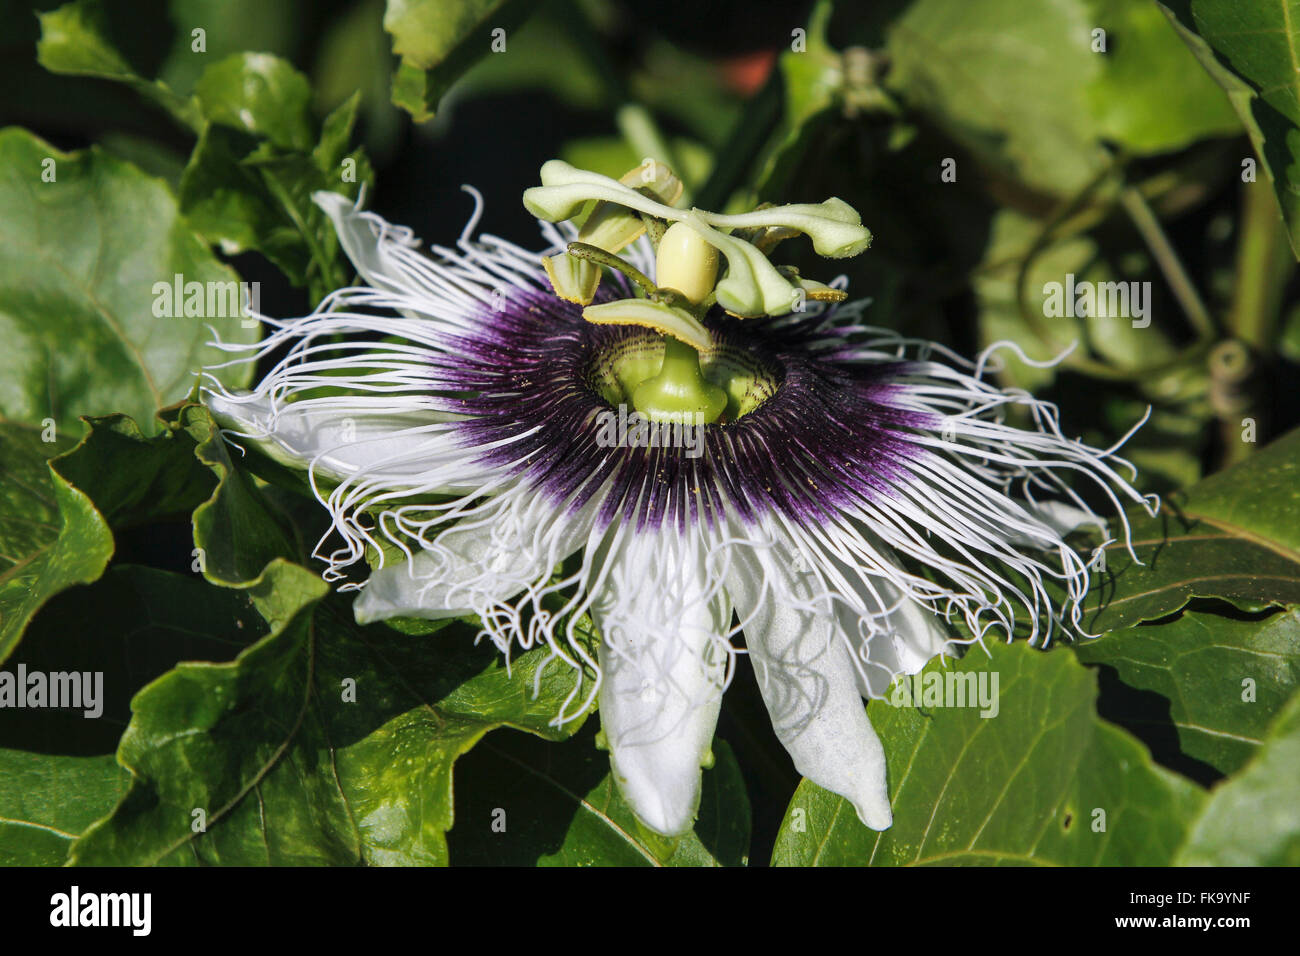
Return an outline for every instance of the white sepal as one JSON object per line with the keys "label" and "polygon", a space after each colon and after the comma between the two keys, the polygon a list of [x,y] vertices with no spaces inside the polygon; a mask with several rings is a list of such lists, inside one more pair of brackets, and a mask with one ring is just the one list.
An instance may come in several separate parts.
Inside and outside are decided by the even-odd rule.
{"label": "white sepal", "polygon": [[736,605],[762,694],[775,731],[799,772],[820,786],[850,800],[863,824],[878,831],[892,824],[883,748],[867,717],[850,650],[825,597],[818,599],[811,577],[792,571],[793,555],[779,545],[769,549],[736,549],[727,588]]}
{"label": "white sepal", "polygon": [[728,669],[728,653],[725,640],[732,609],[720,587],[709,594],[700,544],[668,533],[625,533],[611,550],[606,574],[596,592],[591,614],[603,638],[598,657],[603,674],[599,695],[600,721],[611,752],[611,767],[621,794],[644,824],[665,836],[676,836],[691,829],[698,806],[703,764],[709,755]]}

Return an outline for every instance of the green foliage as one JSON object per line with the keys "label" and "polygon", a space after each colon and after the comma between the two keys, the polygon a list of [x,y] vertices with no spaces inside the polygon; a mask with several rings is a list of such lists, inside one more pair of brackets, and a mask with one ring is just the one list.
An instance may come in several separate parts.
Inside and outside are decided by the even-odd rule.
{"label": "green foliage", "polygon": [[0,540],[4,543],[0,574],[0,662],[11,654],[29,620],[45,600],[71,585],[92,581],[102,573],[112,552],[112,535],[85,493],[70,485],[48,467],[45,459],[58,447],[42,442],[38,431],[8,424],[0,426],[0,461],[5,477],[0,503]]}
{"label": "green foliage", "polygon": [[1134,563],[1122,538],[1104,548],[1108,566],[1090,597],[1093,611],[1085,620],[1092,631],[1110,630],[1160,618],[1183,608],[1192,597],[1223,599],[1247,610],[1300,603],[1300,551],[1296,531],[1300,515],[1300,485],[1295,481],[1300,451],[1300,432],[1292,432],[1243,464],[1209,478],[1166,503],[1165,512],[1153,518],[1143,517],[1132,524],[1132,545],[1141,563]]}
{"label": "green foliage", "polygon": [[418,120],[429,119],[447,90],[464,71],[496,47],[498,53],[508,49],[510,31],[526,17],[535,4],[534,0],[388,0],[384,17],[384,28],[392,36],[393,52],[400,60],[393,86],[393,101]]}
{"label": "green foliage", "polygon": [[[454,865],[617,866],[736,866],[747,863],[750,834],[749,804],[738,764],[728,744],[716,738],[713,745],[715,764],[705,772],[698,823],[692,832],[677,840],[668,840],[642,827],[615,788],[606,754],[590,746],[590,734],[582,734],[579,741],[587,747],[559,746],[517,734],[498,735],[466,757],[457,800],[457,813],[465,825],[451,832],[451,861]],[[526,786],[516,789],[509,784],[522,776]]]}
{"label": "green foliage", "polygon": [[887,83],[979,155],[1034,189],[1070,194],[1083,186],[1108,163],[1102,140],[1136,152],[1165,152],[1204,137],[1235,133],[1237,126],[1225,100],[1184,49],[1180,49],[1151,6],[1138,0],[1073,0],[1067,3],[1026,5],[1009,2],[965,3],[958,0],[921,0],[889,26],[889,48],[895,65]]}
{"label": "green foliage", "polygon": [[1297,171],[1300,158],[1300,79],[1295,68],[1300,51],[1300,26],[1294,22],[1294,10],[1287,0],[1265,0],[1252,4],[1241,4],[1228,0],[1162,0],[1160,4],[1207,72],[1221,85],[1238,114],[1274,187],[1296,255],[1300,258],[1300,175]]}
{"label": "green foliage", "polygon": [[1295,799],[1296,768],[1300,765],[1300,697],[1296,697],[1278,714],[1254,759],[1239,773],[1213,790],[1175,862],[1181,865],[1254,866],[1300,866],[1300,804]]}
{"label": "green foliage", "polygon": [[[1295,69],[1299,33],[1284,0],[819,1],[803,26],[743,5],[661,30],[653,6],[555,0],[378,0],[342,5],[283,0],[168,0],[146,19],[126,5],[79,0],[13,23],[3,48],[16,67],[0,89],[29,126],[0,134],[0,665],[104,673],[104,716],[41,709],[0,714],[0,863],[43,865],[749,865],[1294,865],[1300,862],[1300,432],[1291,402],[1300,328],[1288,243],[1300,250],[1300,110]],[[256,373],[209,342],[254,343],[240,316],[159,309],[158,284],[261,282],[278,318],[349,283],[352,273],[314,191],[357,196],[380,179],[385,214],[447,247],[461,232],[464,210],[445,201],[462,180],[483,189],[488,216],[523,216],[517,197],[551,155],[616,177],[652,155],[679,172],[691,203],[716,210],[841,197],[876,237],[871,253],[844,265],[853,296],[874,299],[862,320],[967,352],[1008,339],[989,380],[1060,404],[1063,429],[1108,446],[1151,406],[1151,418],[1122,451],[1138,465],[1137,487],[1164,497],[1157,517],[1130,507],[1131,543],[1113,520],[1081,622],[1096,637],[1039,648],[996,643],[926,667],[927,677],[998,680],[997,710],[873,700],[867,711],[885,746],[895,826],[876,834],[838,797],[794,778],[751,688],[731,687],[694,830],[673,841],[643,829],[616,790],[592,711],[555,727],[560,704],[592,684],[538,647],[504,660],[471,619],[356,625],[348,592],[322,582],[314,552],[330,524],[301,475],[227,443],[193,391],[200,368],[239,388]],[[1065,279],[1148,284],[1150,317],[1049,315],[1046,289]],[[1271,185],[1241,181],[1252,148]],[[490,228],[528,249],[534,233]]]}
{"label": "green foliage", "polygon": [[111,756],[77,757],[31,753],[0,748],[0,861],[12,866],[59,866],[66,860],[69,847],[79,833],[112,808],[124,791],[124,775]]}
{"label": "green foliage", "polygon": [[888,701],[872,701],[867,711],[886,748],[895,818],[893,828],[880,834],[861,825],[847,801],[804,780],[787,810],[772,859],[776,865],[1167,865],[1205,797],[1197,786],[1155,765],[1141,743],[1096,716],[1097,678],[1061,648],[1044,653],[1025,646],[995,644],[986,653],[976,646],[954,666],[932,661],[925,674],[997,675],[1000,707],[986,718],[977,707],[892,706]]}
{"label": "green foliage", "polygon": [[1149,695],[1118,702],[1107,716],[1125,725],[1153,734],[1171,725],[1176,729],[1180,753],[1209,765],[1222,774],[1234,773],[1256,752],[1269,721],[1296,692],[1300,677],[1300,611],[1293,610],[1245,620],[1214,613],[1188,611],[1159,626],[1139,626],[1117,631],[1077,647],[1080,661],[1109,666],[1126,686],[1160,696],[1162,707],[1152,710]]}
{"label": "green foliage", "polygon": [[[176,17],[182,26],[202,21],[205,50],[199,57],[207,63],[193,81],[193,95],[181,96],[162,80],[147,81],[133,71],[107,40],[107,15],[97,0],[77,0],[41,18],[40,62],[52,71],[121,81],[160,105],[199,138],[180,179],[180,205],[187,224],[210,244],[220,244],[227,254],[255,249],[276,264],[294,285],[306,285],[314,302],[346,281],[337,241],[325,215],[311,201],[311,193],[324,189],[353,197],[374,176],[363,149],[348,150],[360,98],[354,95],[318,124],[312,112],[313,93],[309,81],[288,62],[265,52],[236,52],[207,62],[206,31],[214,21],[225,37],[212,52],[231,43],[241,14],[239,9],[212,17],[181,9]],[[186,74],[190,66],[172,72]]]}
{"label": "green foliage", "polygon": [[90,829],[72,849],[71,861],[80,865],[219,863],[233,865],[333,863],[422,864],[446,862],[444,833],[452,823],[451,770],[456,758],[492,728],[509,725],[553,736],[547,725],[569,688],[558,673],[537,699],[517,692],[514,679],[527,686],[545,654],[538,652],[517,659],[512,678],[493,654],[465,654],[468,634],[442,634],[415,642],[386,628],[357,629],[346,606],[322,600],[329,590],[314,573],[277,560],[247,590],[271,631],[228,664],[184,663],[144,688],[132,702],[133,718],[118,749],[118,761],[132,773],[132,787],[111,815]]}
{"label": "green foliage", "polygon": [[198,106],[192,99],[178,95],[163,82],[145,80],[135,72],[112,44],[107,35],[107,20],[101,0],[78,0],[41,15],[41,39],[37,49],[38,62],[52,72],[115,80],[126,84],[169,113],[176,121],[196,129],[202,124]]}
{"label": "green foliage", "polygon": [[[209,345],[212,325],[227,342],[249,342],[258,335],[239,318],[209,308],[207,288],[234,289],[239,278],[201,243],[164,184],[97,149],[64,154],[21,129],[0,130],[0,330],[9,344],[0,360],[0,416],[35,423],[52,417],[60,429],[73,429],[78,415],[123,411],[150,429],[154,410],[187,395],[199,365],[216,363],[222,354]],[[197,314],[185,311],[186,296],[175,302],[176,275],[204,289]],[[241,367],[221,373],[232,387],[247,383],[251,370]]]}

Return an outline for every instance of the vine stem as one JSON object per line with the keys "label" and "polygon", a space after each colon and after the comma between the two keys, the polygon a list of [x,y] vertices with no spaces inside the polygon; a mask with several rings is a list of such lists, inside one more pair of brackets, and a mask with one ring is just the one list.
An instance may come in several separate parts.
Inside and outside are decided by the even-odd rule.
{"label": "vine stem", "polygon": [[1143,238],[1165,278],[1200,339],[1209,341],[1217,337],[1214,321],[1157,218],[1138,187],[1129,185],[1120,192],[1119,202]]}
{"label": "vine stem", "polygon": [[1225,321],[1230,333],[1257,351],[1270,351],[1275,337],[1282,291],[1295,266],[1273,193],[1266,182],[1243,184],[1241,221],[1239,230],[1233,298]]}
{"label": "vine stem", "polygon": [[1227,467],[1249,456],[1256,443],[1242,440],[1246,420],[1253,421],[1257,432],[1265,425],[1259,420],[1264,416],[1253,381],[1258,366],[1254,357],[1271,355],[1275,344],[1282,292],[1296,265],[1273,194],[1266,183],[1244,183],[1242,188],[1233,295],[1225,320],[1226,329],[1233,338],[1221,344],[1210,360],[1211,402],[1219,418],[1223,452],[1221,466]]}

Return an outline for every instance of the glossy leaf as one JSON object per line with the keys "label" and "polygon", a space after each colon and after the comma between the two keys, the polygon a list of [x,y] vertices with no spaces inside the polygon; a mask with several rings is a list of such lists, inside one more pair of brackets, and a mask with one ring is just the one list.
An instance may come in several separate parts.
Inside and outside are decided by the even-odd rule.
{"label": "glossy leaf", "polygon": [[266,54],[240,52],[207,66],[196,86],[195,93],[206,120],[236,128],[285,148],[309,151],[313,145],[310,86],[305,77],[285,61]]}
{"label": "glossy leaf", "polygon": [[1094,633],[1126,627],[1176,612],[1194,597],[1221,598],[1249,610],[1300,603],[1300,463],[1300,432],[1291,432],[1232,469],[1217,473],[1169,502],[1159,516],[1133,521],[1133,545],[1143,565],[1135,564],[1128,555],[1122,538],[1104,549],[1108,570],[1099,573],[1090,597],[1084,627]]}
{"label": "glossy leaf", "polygon": [[212,494],[216,483],[210,470],[195,457],[196,443],[188,434],[169,429],[154,437],[145,436],[132,419],[117,415],[87,420],[88,432],[78,445],[45,465],[45,455],[65,449],[69,442],[43,443],[41,431],[10,425],[0,426],[0,455],[8,481],[3,485],[7,496],[0,505],[0,536],[4,536],[4,553],[11,564],[0,573],[0,661],[12,652],[27,622],[46,600],[72,585],[97,580],[115,549],[113,530],[190,512]]}
{"label": "glossy leaf", "polygon": [[[153,412],[187,395],[201,366],[216,363],[225,355],[208,345],[215,330],[225,342],[254,342],[259,330],[246,328],[238,311],[238,275],[217,261],[180,214],[165,184],[96,149],[64,154],[21,129],[0,130],[0,334],[9,345],[0,356],[0,416],[33,423],[52,417],[61,429],[74,429],[77,415],[125,412],[147,431],[158,431]],[[215,373],[230,386],[246,385],[252,370],[244,365]]]}
{"label": "glossy leaf", "polygon": [[206,408],[196,405],[187,405],[179,411],[178,424],[195,443],[197,458],[217,476],[216,488],[208,499],[197,506],[193,515],[194,542],[204,555],[204,575],[214,583],[230,587],[240,587],[259,577],[263,568],[275,558],[290,559],[307,551],[283,517],[256,487],[255,479],[245,470],[236,467],[231,457],[240,453],[226,443]]}
{"label": "glossy leaf", "polygon": [[414,639],[383,626],[357,628],[346,601],[325,600],[327,586],[305,569],[278,560],[248,590],[272,631],[229,664],[183,664],[146,687],[132,701],[133,719],[120,745],[117,759],[133,773],[132,788],[112,816],[93,827],[73,848],[72,861],[81,864],[170,864],[445,863],[444,833],[453,821],[451,771],[456,758],[492,729],[507,725],[554,737],[565,734],[548,726],[572,681],[561,669],[548,672],[536,699],[528,691],[547,653],[538,650],[515,658],[511,675],[491,647],[472,648],[472,633],[454,625],[434,635]]}
{"label": "glossy leaf", "polygon": [[1300,25],[1292,0],[1258,0],[1249,4],[1230,0],[1161,0],[1161,6],[1205,69],[1221,85],[1240,118],[1271,181],[1287,224],[1292,249],[1300,256],[1300,76],[1295,67],[1300,54]]}
{"label": "glossy leaf", "polygon": [[[185,214],[206,239],[232,251],[257,250],[267,257],[296,285],[307,285],[314,301],[347,281],[340,259],[338,242],[327,216],[311,200],[313,191],[330,190],[352,197],[374,176],[363,150],[348,150],[359,99],[353,97],[324,119],[321,137],[313,146],[305,126],[305,102],[293,104],[307,81],[282,62],[269,72],[284,86],[275,97],[268,94],[242,122],[214,123],[203,131],[181,179],[180,198]],[[222,79],[222,84],[263,84],[262,70],[246,58],[231,58],[231,67],[239,66],[239,75]],[[298,131],[266,141],[253,134],[283,126]],[[275,145],[292,142],[294,147]]]}
{"label": "glossy leaf", "polygon": [[102,574],[114,547],[111,532],[87,496],[51,470],[45,461],[60,445],[41,441],[41,431],[5,423],[0,426],[0,470],[6,478],[0,485],[0,662],[12,653],[30,619],[46,600],[70,586],[95,580]]}
{"label": "glossy leaf", "polygon": [[892,829],[878,833],[861,825],[848,802],[804,780],[787,810],[772,859],[777,865],[1168,865],[1204,798],[1203,790],[1154,764],[1144,746],[1124,731],[1096,716],[1097,677],[1065,650],[1039,651],[1019,643],[990,645],[991,657],[976,647],[956,664],[930,663],[926,674],[998,674],[997,715],[983,718],[979,707],[893,706],[887,701],[872,701],[867,711],[885,747],[894,820]]}
{"label": "glossy leaf", "polygon": [[62,865],[74,839],[97,819],[109,814],[127,789],[129,774],[116,763],[113,753],[130,717],[129,702],[135,691],[182,660],[227,660],[258,635],[261,621],[244,594],[211,586],[196,574],[182,575],[134,565],[116,566],[95,584],[59,595],[43,607],[31,625],[16,656],[5,668],[12,674],[20,661],[29,671],[102,674],[91,718],[84,709],[29,709],[4,711],[0,724],[0,864]]}
{"label": "glossy leaf", "polygon": [[1124,685],[1144,693],[1124,696],[1104,714],[1151,742],[1173,725],[1181,753],[1226,775],[1239,769],[1257,750],[1269,722],[1300,684],[1300,611],[1292,610],[1257,619],[1237,619],[1214,613],[1188,610],[1173,620],[1116,631],[1076,646],[1080,660],[1112,669]]}
{"label": "glossy leaf", "polygon": [[65,756],[0,749],[0,866],[58,866],[64,862],[69,848],[78,835],[98,817],[109,812],[125,790],[125,774],[110,755],[87,757]]}
{"label": "glossy leaf", "polygon": [[1245,866],[1300,866],[1300,801],[1296,801],[1296,782],[1300,767],[1300,695],[1296,695],[1278,715],[1254,758],[1238,773],[1214,789],[1175,861],[1182,865]]}
{"label": "glossy leaf", "polygon": [[669,840],[642,827],[616,790],[610,770],[608,754],[594,747],[592,733],[584,732],[563,743],[547,742],[517,734],[499,734],[479,746],[463,760],[457,796],[458,826],[450,833],[451,860],[454,865],[600,866],[742,866],[747,859],[750,833],[749,805],[740,771],[730,747],[720,739],[713,740],[714,767],[704,772],[699,814],[694,830],[678,840]]}

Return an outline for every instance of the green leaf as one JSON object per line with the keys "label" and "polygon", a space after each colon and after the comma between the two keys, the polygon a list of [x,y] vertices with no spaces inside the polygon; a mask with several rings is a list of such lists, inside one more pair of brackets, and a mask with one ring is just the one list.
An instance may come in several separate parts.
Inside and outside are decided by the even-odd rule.
{"label": "green leaf", "polygon": [[309,550],[260,491],[253,477],[231,461],[232,449],[222,438],[218,427],[204,406],[188,405],[180,410],[178,424],[197,445],[196,456],[219,478],[210,498],[196,508],[193,515],[194,541],[203,556],[204,575],[212,583],[229,587],[241,587],[258,578],[265,566],[276,558],[295,558]]}
{"label": "green leaf", "polygon": [[159,518],[187,514],[211,495],[215,483],[212,474],[196,457],[195,440],[170,426],[178,411],[169,408],[162,414],[169,427],[157,436],[146,436],[134,420],[121,414],[85,419],[89,431],[75,449],[54,459],[53,466],[62,478],[87,493],[102,516],[114,529],[142,525]]}
{"label": "green leaf", "polygon": [[47,465],[46,458],[59,449],[59,444],[43,442],[41,432],[8,423],[0,425],[0,471],[6,478],[0,485],[0,663],[12,653],[30,619],[46,600],[72,585],[93,581],[101,575],[113,551],[113,540],[107,525],[86,494],[71,485]]}
{"label": "green leaf", "polygon": [[[0,130],[0,334],[7,344],[0,361],[0,416],[33,423],[52,417],[60,428],[74,427],[77,415],[121,411],[135,418],[145,430],[157,430],[154,411],[187,395],[201,366],[224,360],[228,355],[208,345],[213,327],[226,342],[254,342],[258,329],[245,328],[238,312],[238,275],[217,261],[178,213],[176,202],[164,184],[95,148],[80,153],[63,154],[24,130]],[[204,289],[202,315],[184,315],[184,302],[174,302],[175,276]],[[228,386],[246,385],[253,368],[244,364],[215,372]],[[208,315],[210,299],[214,312],[231,311],[231,316]]]}
{"label": "green leaf", "polygon": [[[1073,195],[1109,164],[1102,142],[1114,142],[1131,154],[1148,154],[1180,149],[1204,137],[1232,135],[1240,128],[1226,102],[1145,0],[1077,0],[1027,5],[1008,0],[916,0],[886,31],[893,65],[885,83],[989,165],[1035,189],[1054,195]],[[1105,30],[1105,51],[1097,49],[1096,29]]]}
{"label": "green leaf", "polygon": [[1146,154],[1182,149],[1201,138],[1238,135],[1242,125],[1222,89],[1206,74],[1175,33],[1159,8],[1148,0],[1088,0],[1094,25],[1106,31],[1106,52],[1101,55],[1102,70],[1086,89],[1086,103],[1100,135],[1135,153]]}
{"label": "green leaf", "polygon": [[1258,544],[1292,561],[1300,561],[1300,430],[1294,430],[1270,444],[1237,466],[1206,478],[1187,493],[1183,512],[1221,530]]}
{"label": "green leaf", "polygon": [[476,748],[463,761],[456,802],[459,823],[450,836],[451,859],[454,865],[597,866],[738,866],[746,863],[750,836],[750,810],[743,779],[730,747],[717,737],[712,744],[716,764],[704,773],[699,817],[693,830],[678,840],[669,840],[642,827],[617,791],[610,771],[608,754],[596,749],[591,732],[584,732],[563,743],[551,743],[517,734],[498,735]]}
{"label": "green leaf", "polygon": [[[508,37],[508,56],[487,56],[468,69],[459,82],[456,95],[461,101],[492,95],[508,95],[528,90],[548,94],[566,106],[588,111],[614,108],[611,83],[584,42],[592,36],[589,28],[575,26],[575,17],[567,14],[562,4],[544,5]],[[644,155],[637,152],[630,161],[600,169],[616,178],[642,161]],[[668,73],[672,80],[686,80],[656,60],[656,81],[645,85],[658,87]],[[701,84],[692,84],[695,96],[707,98]],[[630,149],[625,139],[615,138],[617,142]],[[555,68],[559,61],[566,65],[561,71]],[[566,151],[573,145],[570,141],[563,146]],[[648,106],[655,105],[638,96]]]}
{"label": "green leaf", "polygon": [[122,57],[107,37],[107,26],[103,8],[99,0],[77,0],[48,13],[38,14],[41,25],[41,36],[37,49],[38,62],[53,73],[96,77],[122,82],[161,107],[180,123],[194,130],[200,129],[203,123],[196,101],[179,95],[163,82],[146,80],[138,75]]}
{"label": "green leaf", "polygon": [[313,147],[313,121],[310,108],[312,91],[306,78],[285,61],[267,54],[246,52],[232,55],[207,67],[196,84],[195,94],[208,121],[229,126],[259,137],[285,149],[307,151]]}
{"label": "green leaf", "polygon": [[[445,830],[453,823],[451,773],[455,759],[491,730],[505,725],[556,738],[567,733],[548,724],[573,686],[573,676],[561,667],[546,670],[535,699],[532,681],[548,656],[544,649],[517,656],[509,673],[491,646],[473,647],[472,630],[453,624],[433,636],[412,638],[381,625],[358,628],[346,600],[324,597],[329,589],[314,573],[277,560],[247,589],[272,631],[229,664],[182,664],[143,689],[132,702],[133,719],[119,747],[118,761],[132,772],[131,790],[110,817],[91,828],[72,848],[74,864],[168,864],[445,863]],[[204,832],[195,832],[196,810],[203,810]]]}
{"label": "green leaf", "polygon": [[61,865],[74,839],[97,819],[110,813],[125,792],[130,775],[114,761],[113,752],[130,716],[127,703],[135,691],[183,658],[228,659],[253,638],[262,622],[243,594],[212,587],[200,578],[124,564],[89,586],[65,593],[43,607],[23,640],[21,658],[29,671],[78,671],[104,674],[97,701],[102,713],[88,720],[83,710],[24,709],[7,712],[0,738],[0,863],[11,865]]}
{"label": "green leaf", "polygon": [[892,829],[878,833],[862,826],[848,802],[805,780],[799,786],[778,835],[772,863],[779,865],[1167,865],[1204,799],[1203,790],[1154,764],[1145,748],[1122,730],[1097,718],[1097,677],[1065,650],[1039,651],[1018,643],[990,645],[988,656],[976,646],[957,663],[932,662],[925,675],[965,674],[998,676],[996,715],[983,718],[979,707],[892,706],[889,700],[872,701],[867,711],[885,749],[894,819]]}
{"label": "green leaf", "polygon": [[1096,144],[1098,130],[1088,111],[1085,91],[1102,69],[1102,56],[1091,52],[1091,30],[1096,26],[1084,0],[1028,4],[1005,0],[969,4],[966,0],[916,0],[887,30],[887,47],[892,63],[887,82],[911,108],[919,110],[982,158],[1025,183],[1052,194],[1073,194],[1102,169],[1107,159]]}
{"label": "green leaf", "polygon": [[1220,784],[1213,791],[1174,862],[1181,865],[1246,866],[1300,866],[1300,802],[1296,798],[1297,771],[1300,766],[1300,695],[1295,695],[1277,717],[1254,758],[1239,773]]}
{"label": "green leaf", "polygon": [[1246,4],[1230,0],[1161,0],[1160,4],[1203,67],[1221,85],[1246,128],[1278,198],[1293,250],[1300,258],[1300,73],[1296,72],[1300,56],[1300,22],[1291,0],[1259,0]]}
{"label": "green leaf", "polygon": [[[1116,367],[1153,364],[1172,357],[1174,351],[1165,335],[1154,327],[1134,329],[1130,318],[1110,316],[1071,317],[1053,316],[1036,325],[1027,320],[1018,298],[1020,273],[1041,232],[1043,223],[1011,209],[1002,209],[994,216],[983,262],[972,280],[979,302],[981,346],[1010,341],[1023,349],[1028,358],[1040,362],[1052,360],[1075,342],[1084,352],[1097,351]],[[1052,243],[1034,255],[1025,278],[1026,307],[1031,316],[1045,316],[1049,283],[1061,286],[1068,273],[1088,282],[1103,282],[1130,277],[1116,275],[1100,256],[1096,241],[1080,234]],[[1006,383],[1036,390],[1053,382],[1063,367],[1037,367],[1021,361],[1014,351],[1004,348],[998,355],[1006,364]]]}
{"label": "green leaf", "polygon": [[21,660],[31,671],[103,674],[95,702],[101,713],[88,720],[83,709],[28,709],[7,711],[0,734],[0,864],[57,865],[63,863],[73,840],[97,819],[110,813],[127,788],[129,774],[117,765],[113,752],[129,719],[128,700],[143,684],[174,666],[181,659],[229,659],[258,634],[262,622],[243,593],[215,588],[198,577],[125,564],[111,569],[100,581],[55,597],[34,619],[21,647]]}
{"label": "green leaf", "polygon": [[[167,0],[169,19],[174,29],[173,45],[159,70],[159,79],[175,90],[191,91],[207,64],[231,54],[247,50],[264,52],[291,59],[301,52],[312,21],[301,0],[278,0],[274,4],[261,0]],[[195,29],[202,29],[203,50],[195,51]]]}
{"label": "green leaf", "polygon": [[360,97],[360,112],[364,118],[365,138],[368,149],[377,155],[390,156],[396,148],[405,118],[391,103],[392,61],[389,38],[382,26],[384,0],[362,0],[343,11],[328,23],[317,48],[312,73],[312,79],[318,104],[339,104],[354,96]]}
{"label": "green leaf", "polygon": [[1125,697],[1105,711],[1107,718],[1125,726],[1152,743],[1173,723],[1181,752],[1227,775],[1237,770],[1257,751],[1269,721],[1295,692],[1300,681],[1300,610],[1277,613],[1260,620],[1241,620],[1217,614],[1188,610],[1169,622],[1128,628],[1076,646],[1080,661],[1112,668],[1124,685],[1161,696],[1152,700],[1148,694]]}
{"label": "green leaf", "polygon": [[[342,714],[338,728],[344,739],[357,739],[338,753],[338,773],[360,830],[366,863],[386,865],[446,864],[449,856],[444,835],[454,822],[452,769],[458,758],[472,749],[491,730],[507,726],[554,741],[574,733],[579,723],[557,728],[550,725],[573,686],[573,677],[564,664],[549,663],[546,649],[531,651],[514,659],[509,672],[490,643],[474,650],[472,628],[453,625],[431,636],[411,637],[383,627],[363,632],[375,676],[357,672],[355,658],[341,656],[329,667],[337,678],[355,676],[361,692],[376,695],[394,715],[379,727],[364,707]],[[534,679],[542,670],[541,695],[533,695]]]}
{"label": "green leaf", "polygon": [[[339,261],[339,245],[329,219],[310,197],[318,190],[331,190],[355,199],[362,184],[372,180],[374,175],[363,149],[347,152],[359,100],[354,96],[325,118],[320,139],[313,144],[306,108],[307,81],[281,60],[269,67],[252,56],[226,60],[213,84],[214,103],[229,103],[218,95],[222,86],[249,87],[267,92],[234,113],[238,120],[215,122],[203,131],[181,178],[181,206],[190,223],[211,243],[220,243],[229,251],[257,250],[271,260],[294,285],[308,285],[313,302],[346,283],[346,273]],[[270,141],[253,134],[277,129],[283,111],[288,132],[276,132]],[[270,91],[268,77],[276,78]]]}
{"label": "green leaf", "polygon": [[51,709],[7,712],[0,746],[84,756],[114,752],[131,718],[130,700],[143,686],[175,667],[179,661],[229,661],[264,632],[266,627],[246,592],[216,587],[194,572],[179,573],[133,564],[116,562],[96,583],[66,591],[46,604],[32,622],[9,669],[22,661],[30,671],[78,670],[103,673],[102,714],[86,719],[81,710]]}
{"label": "green leaf", "polygon": [[510,32],[531,13],[537,0],[388,0],[384,17],[384,28],[393,38],[393,53],[402,59],[393,83],[393,101],[419,121],[430,119],[440,100],[453,83],[472,65],[492,50],[494,42],[505,42],[507,51]]}
{"label": "green leaf", "polygon": [[756,185],[756,193],[766,199],[786,192],[793,172],[833,119],[832,110],[841,103],[845,89],[845,78],[840,55],[828,44],[826,33],[833,6],[829,0],[819,0],[809,17],[803,50],[784,50],[778,58],[777,67],[781,74],[784,100],[780,124],[763,161]]}
{"label": "green leaf", "polygon": [[110,755],[79,757],[0,749],[0,866],[57,866],[63,864],[73,840],[97,818],[109,812],[125,790],[126,775]]}
{"label": "green leaf", "polygon": [[[196,439],[171,427],[158,436],[146,437],[132,419],[118,415],[86,420],[90,430],[75,448],[57,456],[46,467],[45,456],[66,449],[68,442],[48,443],[39,440],[49,434],[13,425],[0,425],[0,458],[8,481],[0,501],[0,539],[7,564],[0,572],[0,661],[11,653],[31,616],[51,597],[74,584],[94,582],[103,572],[115,548],[112,529],[139,526],[158,519],[187,513],[210,497],[216,484],[210,471],[196,456]],[[172,418],[182,412],[168,410]]]}
{"label": "green leaf", "polygon": [[1300,602],[1300,431],[1293,431],[1234,467],[1210,477],[1164,505],[1160,516],[1133,521],[1133,545],[1144,565],[1133,564],[1121,539],[1105,548],[1107,571],[1098,574],[1090,595],[1085,625],[1094,634],[1160,618],[1184,607],[1193,597],[1222,598],[1248,611]]}
{"label": "green leaf", "polygon": [[[132,73],[106,38],[103,13],[95,0],[67,5],[46,18],[47,67],[64,72],[88,72],[123,81],[172,109],[199,138],[180,180],[181,207],[188,222],[210,244],[221,244],[228,255],[256,248],[276,264],[295,285],[308,285],[314,302],[347,281],[338,261],[338,244],[326,217],[311,201],[311,193],[324,188],[352,196],[373,176],[363,150],[344,156],[358,105],[355,97],[327,117],[322,143],[315,144],[311,85],[289,62],[267,53],[236,52],[209,63],[197,79],[194,97],[181,98],[163,81],[146,82]],[[230,26],[249,15],[241,3],[228,10],[207,9],[206,0],[177,3],[175,14],[182,33],[169,71],[188,85],[187,74],[196,61],[206,61],[209,53],[188,53],[190,25],[203,30],[216,23],[221,34],[211,52],[227,49],[239,30]],[[64,69],[81,63],[86,69]]]}

